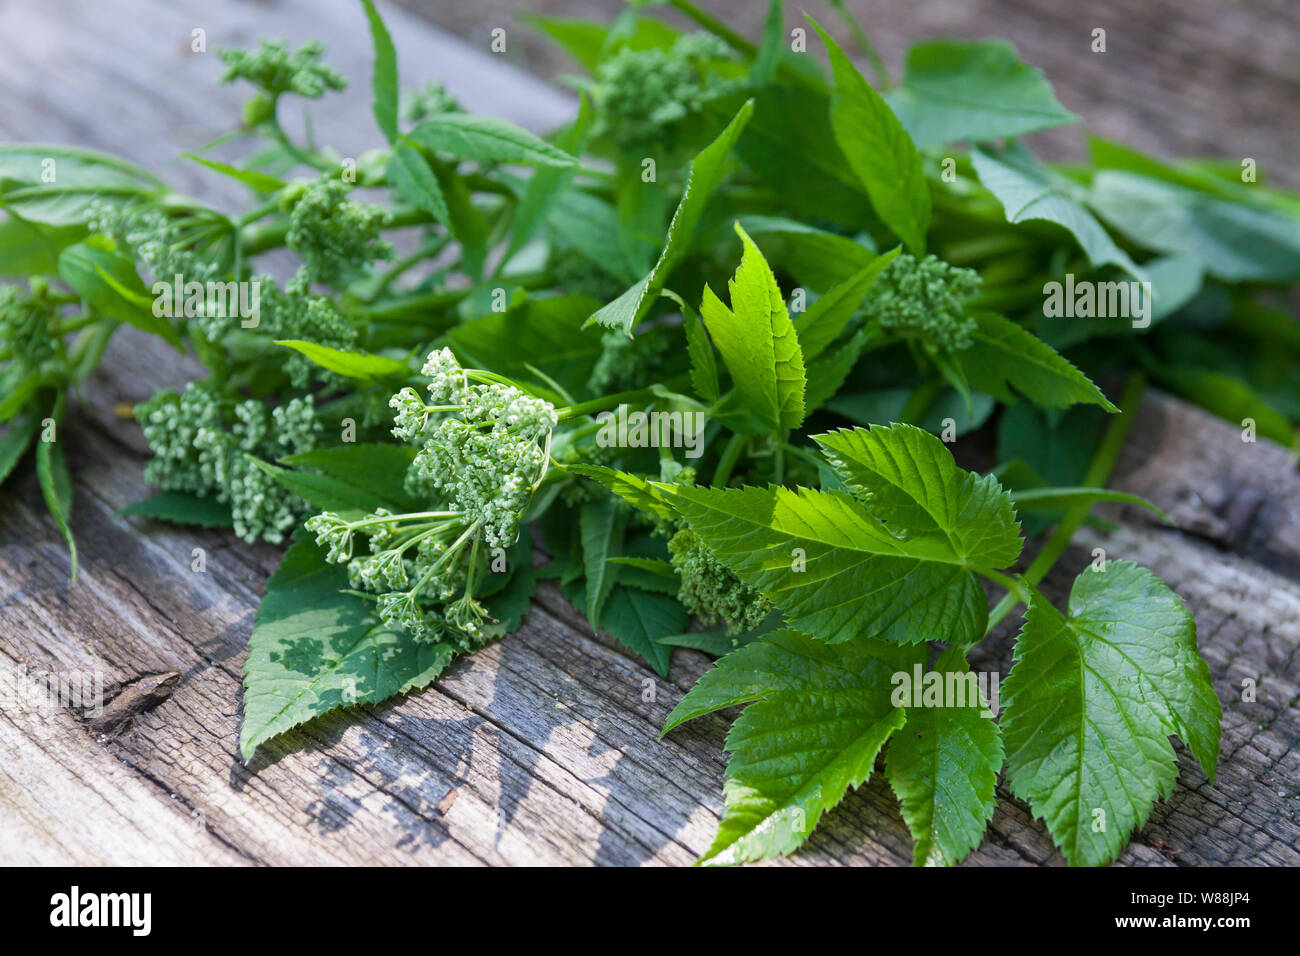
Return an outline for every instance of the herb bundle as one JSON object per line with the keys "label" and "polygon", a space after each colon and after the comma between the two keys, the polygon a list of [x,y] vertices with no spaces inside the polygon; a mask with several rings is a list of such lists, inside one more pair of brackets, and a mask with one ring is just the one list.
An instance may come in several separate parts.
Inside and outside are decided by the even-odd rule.
{"label": "herb bundle", "polygon": [[[539,577],[554,577],[575,607],[664,676],[676,645],[720,658],[670,714],[664,733],[697,716],[743,704],[730,733],[726,809],[707,863],[735,863],[794,852],[842,797],[882,766],[914,838],[916,863],[954,864],[981,843],[1002,771],[1072,864],[1108,863],[1176,783],[1175,735],[1213,778],[1221,713],[1183,601],[1146,568],[1103,559],[1078,575],[1064,609],[1037,589],[1097,502],[1149,503],[1104,487],[1148,379],[1274,440],[1294,445],[1300,344],[1279,298],[1300,276],[1300,197],[1243,179],[1235,163],[1162,161],[1095,139],[1089,165],[1043,164],[1018,137],[1078,120],[1008,44],[943,40],[913,47],[897,86],[880,67],[873,86],[815,21],[789,35],[778,0],[756,45],[682,0],[672,2],[702,29],[684,34],[632,7],[612,25],[532,18],[586,69],[574,122],[547,138],[465,110],[437,83],[400,97],[395,50],[375,7],[361,0],[374,44],[373,114],[388,146],[354,159],[288,135],[279,118],[292,104],[345,88],[319,44],[279,40],[223,53],[224,80],[251,88],[236,139],[250,147],[239,165],[212,158],[216,143],[187,157],[249,188],[249,210],[233,217],[174,193],[149,172],[115,158],[62,146],[0,146],[0,273],[21,281],[0,288],[0,481],[33,449],[41,489],[76,564],[70,477],[55,432],[76,387],[95,371],[115,330],[129,324],[197,357],[207,375],[134,410],[153,455],[144,476],[159,492],[128,510],[148,518],[230,528],[243,539],[291,543],[266,587],[246,663],[242,755],[317,715],[426,687],[456,658],[520,627]],[[972,649],[1018,608],[1024,618],[1001,696],[968,663]],[[997,446],[992,469],[962,468],[949,446],[976,432]],[[289,278],[272,278],[284,249],[297,265]],[[830,63],[827,71],[805,41],[819,35]]]}

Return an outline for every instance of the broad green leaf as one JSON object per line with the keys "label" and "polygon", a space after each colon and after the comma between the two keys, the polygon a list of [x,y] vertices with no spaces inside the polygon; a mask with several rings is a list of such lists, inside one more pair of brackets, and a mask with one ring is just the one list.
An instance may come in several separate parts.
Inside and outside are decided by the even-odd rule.
{"label": "broad green leaf", "polygon": [[925,235],[931,216],[931,202],[920,156],[910,137],[888,105],[869,85],[839,46],[816,22],[809,18],[822,37],[831,62],[835,86],[831,101],[831,118],[836,138],[850,165],[864,186],[878,215],[915,255],[925,252]]}
{"label": "broad green leaf", "polygon": [[390,630],[376,620],[363,600],[341,591],[349,587],[345,567],[326,563],[321,549],[310,539],[301,539],[287,551],[277,571],[269,578],[249,644],[249,655],[244,667],[244,712],[239,745],[243,761],[249,762],[260,744],[296,726],[339,707],[373,703],[430,684],[450,663],[455,652],[450,644],[421,644],[403,632]]}
{"label": "broad green leaf", "polygon": [[[826,404],[829,409],[859,424],[867,425],[892,422],[901,420],[912,388],[894,388],[838,395]],[[955,436],[964,435],[982,426],[993,413],[996,403],[992,397],[982,392],[973,393],[973,413],[968,411],[962,398],[952,389],[945,389],[935,400],[919,424],[929,432],[941,432],[945,426],[945,419],[952,419]]]}
{"label": "broad green leaf", "polygon": [[642,477],[602,466],[590,465],[566,465],[563,470],[595,481],[637,508],[666,520],[674,520],[677,516],[667,497],[648,481]]}
{"label": "broad green leaf", "polygon": [[638,273],[624,250],[618,211],[605,200],[579,189],[568,189],[555,199],[546,220],[548,226],[589,261],[621,283],[632,281]]}
{"label": "broad green leaf", "polygon": [[800,344],[777,283],[760,250],[737,223],[743,246],[741,263],[729,284],[731,307],[724,305],[706,285],[701,310],[702,318],[729,371],[737,393],[746,409],[773,431],[795,429],[803,421],[806,380]]}
{"label": "broad green leaf", "polygon": [[1143,281],[1144,274],[1081,202],[1081,188],[1051,173],[1020,142],[1013,142],[999,150],[976,147],[971,148],[971,161],[982,184],[993,193],[1003,207],[1009,222],[1020,223],[1030,220],[1041,220],[1053,223],[1069,231],[1095,268],[1112,263]]}
{"label": "broad green leaf", "polygon": [[1022,543],[1011,500],[993,476],[980,476],[958,467],[947,445],[931,433],[906,423],[883,427],[843,429],[814,437],[850,492],[857,497],[896,534],[945,537],[952,551],[965,565],[998,569],[1012,565],[1020,554]]}
{"label": "broad green leaf", "polygon": [[80,224],[60,227],[49,226],[39,223],[30,223],[13,215],[5,215],[0,220],[0,276],[25,277],[32,275],[53,274],[57,271],[58,256],[61,251],[81,238],[86,230]]}
{"label": "broad green leaf", "polygon": [[1119,411],[1087,376],[1049,346],[1020,326],[994,313],[975,313],[977,324],[971,347],[955,354],[971,387],[990,394],[1007,404],[1017,402],[1016,391],[1041,407],[1062,408],[1078,403],[1095,404],[1110,412]]}
{"label": "broad green leaf", "polygon": [[624,47],[632,49],[668,49],[679,36],[680,32],[656,20],[638,16],[630,31],[623,31],[612,43],[611,28],[605,24],[585,19],[542,16],[530,13],[520,13],[520,19],[546,34],[591,73],[604,57]]}
{"label": "broad green leaf", "polygon": [[790,625],[830,643],[872,638],[907,644],[930,640],[973,641],[982,636],[987,617],[986,597],[965,558],[944,535],[900,537],[855,499],[843,493],[777,488],[714,489],[651,484],[667,499],[722,562],[784,612]]}
{"label": "broad green leaf", "polygon": [[0,206],[30,223],[56,227],[83,227],[90,207],[95,201],[120,202],[154,196],[164,190],[161,181],[140,167],[115,157],[80,148],[57,145],[20,144],[0,146]]}
{"label": "broad green leaf", "polygon": [[820,355],[809,363],[807,370],[808,386],[805,393],[806,414],[810,414],[819,409],[834,397],[856,365],[864,347],[879,334],[874,330],[865,328],[858,331],[847,343],[831,352]]}
{"label": "broad green leaf", "polygon": [[480,162],[501,162],[543,166],[566,167],[574,166],[578,160],[563,150],[527,131],[499,118],[467,113],[444,113],[425,120],[409,133],[409,137],[429,149],[447,153],[458,158]]}
{"label": "broad green leaf", "polygon": [[[873,249],[861,241],[781,217],[751,215],[740,217],[740,224],[762,247],[768,260],[776,272],[789,274],[798,284],[819,293],[824,293],[849,279],[856,273],[872,264],[877,258]],[[868,242],[870,236],[862,236]]]}
{"label": "broad green leaf", "polygon": [[782,0],[771,0],[765,17],[761,44],[750,68],[749,81],[753,87],[761,87],[771,83],[784,50],[786,39],[784,23],[784,12]]}
{"label": "broad green leaf", "polygon": [[185,492],[173,491],[162,491],[121,509],[118,514],[166,521],[174,523],[207,527],[233,527],[233,521],[230,506],[212,497],[205,497]]}
{"label": "broad green leaf", "polygon": [[252,169],[241,169],[226,163],[206,158],[191,152],[182,152],[182,156],[205,167],[242,183],[260,193],[272,193],[282,188],[287,184],[275,177]]}
{"label": "broad green leaf", "polygon": [[601,627],[616,639],[643,657],[661,677],[667,677],[671,647],[658,643],[659,638],[681,632],[689,622],[689,615],[674,596],[648,592],[640,589],[616,585],[611,592],[601,615]]}
{"label": "broad green leaf", "polygon": [[585,389],[587,379],[604,349],[600,329],[582,328],[597,300],[587,296],[558,296],[540,299],[529,298],[511,304],[506,311],[485,314],[450,330],[447,336],[451,346],[470,366],[487,369],[522,380],[531,377],[528,366],[540,369],[572,391]]}
{"label": "broad green leaf", "polygon": [[991,717],[985,716],[978,689],[963,662],[960,667],[945,653],[934,672],[944,680],[946,688],[964,680],[961,694],[973,689],[975,698],[966,697],[966,706],[957,706],[952,699],[940,706],[908,707],[905,724],[889,743],[885,770],[914,841],[914,865],[953,865],[978,846],[995,808],[995,787],[1004,757],[998,726]]}
{"label": "broad green leaf", "polygon": [[58,273],[86,302],[90,307],[107,316],[132,325],[150,334],[159,336],[179,350],[183,347],[180,337],[167,317],[154,315],[153,310],[139,303],[150,298],[130,259],[116,252],[111,252],[87,242],[79,242],[62,250],[58,258]]}
{"label": "broad green leaf", "polygon": [[1043,73],[1021,61],[1013,45],[999,40],[968,41],[943,39],[913,45],[908,52],[903,81],[899,86],[882,94],[919,149],[960,141],[983,142],[1075,122],[1081,119],[1060,105]]}
{"label": "broad green leaf", "polygon": [[1269,404],[1251,384],[1231,374],[1212,369],[1190,368],[1163,362],[1155,368],[1155,378],[1162,387],[1232,423],[1242,426],[1247,419],[1254,424],[1257,433],[1290,448],[1300,447],[1300,435],[1290,420]]}
{"label": "broad green leaf", "polygon": [[16,362],[7,366],[0,374],[0,424],[16,416],[26,406],[28,401],[41,385],[42,376],[39,370],[28,371],[25,367]]}
{"label": "broad green leaf", "polygon": [[753,100],[745,103],[715,140],[697,155],[691,164],[683,194],[671,221],[663,250],[651,272],[617,298],[589,318],[588,322],[623,331],[630,336],[665,286],[668,277],[685,254],[709,199],[728,171],[728,156],[753,112]]}
{"label": "broad green leaf", "polygon": [[1131,241],[1150,250],[1196,256],[1209,274],[1229,282],[1288,282],[1300,277],[1300,218],[1231,201],[1134,173],[1116,170],[1102,170],[1094,177],[1088,202],[1104,219]]}
{"label": "broad green leaf", "polygon": [[901,250],[897,247],[888,252],[875,257],[866,265],[820,297],[813,305],[795,319],[794,324],[805,360],[817,357],[838,338],[875,280]]}
{"label": "broad green leaf", "polygon": [[733,753],[727,768],[726,807],[714,843],[699,862],[726,865],[787,854],[798,848],[814,830],[824,813],[838,804],[850,787],[858,787],[869,778],[882,744],[904,723],[905,711],[891,705],[890,676],[923,660],[924,648],[901,649],[870,641],[832,647],[790,630],[766,635],[722,658],[668,716],[665,733],[686,720],[729,706],[749,704],[727,737],[726,748]]}
{"label": "broad green leaf", "polygon": [[305,500],[313,507],[321,511],[348,512],[373,512],[380,508],[385,508],[394,513],[401,513],[401,503],[393,501],[387,494],[373,492],[366,481],[349,480],[311,472],[285,469],[250,456],[250,460],[261,470],[287,489]]}
{"label": "broad green leaf", "polygon": [[[77,572],[77,548],[69,525],[72,507],[73,493],[71,479],[62,446],[59,442],[41,440],[36,443],[36,469],[39,483],[45,503],[68,547],[70,558],[70,579],[75,583]],[[57,410],[54,418],[59,417]]]}
{"label": "broad green leaf", "polygon": [[[531,239],[539,224],[544,221],[557,198],[564,194],[577,169],[573,167],[537,167],[524,187],[512,217],[510,243],[502,262],[506,263]],[[573,124],[556,138],[556,145],[570,155],[582,155],[594,114],[589,99],[584,93],[581,98],[578,114]]]}
{"label": "broad green leaf", "polygon": [[693,388],[702,400],[714,404],[720,396],[720,389],[716,359],[711,341],[701,319],[696,314],[686,303],[670,293],[666,293],[676,301],[681,311],[687,346],[687,351],[690,361],[690,376]]}
{"label": "broad green leaf", "polygon": [[610,559],[618,554],[622,547],[623,523],[618,499],[612,496],[603,496],[597,500],[583,505],[578,516],[584,557],[587,619],[594,630],[600,628],[602,610],[619,576],[619,567],[610,565]]}
{"label": "broad green leaf", "polygon": [[312,342],[299,340],[276,340],[275,344],[286,346],[300,353],[320,367],[346,377],[364,380],[374,380],[386,378],[409,376],[411,371],[406,364],[384,356],[362,352],[342,350]]}
{"label": "broad green leaf", "polygon": [[1167,524],[1174,525],[1173,520],[1162,510],[1144,498],[1128,493],[1102,488],[1078,487],[1039,487],[1010,492],[1017,511],[1058,511],[1075,505],[1106,501],[1127,503],[1142,507],[1152,512]]}
{"label": "broad green leaf", "polygon": [[318,448],[281,459],[281,463],[296,468],[312,468],[386,502],[388,507],[398,513],[426,510],[429,505],[406,490],[405,479],[417,451],[408,445],[357,443],[351,443],[333,447]]}
{"label": "broad green leaf", "polygon": [[5,481],[26,452],[40,427],[42,414],[33,408],[19,421],[14,424],[0,439],[0,485]]}
{"label": "broad green leaf", "polygon": [[370,30],[375,57],[372,75],[373,111],[378,127],[390,143],[396,142],[398,133],[397,119],[398,107],[398,81],[396,52],[390,35],[372,0],[361,0]]}
{"label": "broad green leaf", "polygon": [[437,177],[419,150],[405,142],[398,142],[394,148],[387,169],[387,177],[390,184],[402,198],[419,208],[426,210],[439,222],[450,230],[452,226],[451,215]]}
{"label": "broad green leaf", "polygon": [[798,86],[770,85],[757,93],[753,119],[735,146],[736,154],[787,206],[849,227],[863,227],[875,221],[866,192],[841,150],[831,126],[828,94]]}
{"label": "broad green leaf", "polygon": [[1100,865],[1114,860],[1131,832],[1145,823],[1155,801],[1172,793],[1178,764],[1168,737],[1182,737],[1212,783],[1219,746],[1221,709],[1206,665],[1197,653],[1195,623],[1179,597],[1149,571],[1127,561],[1109,561],[1103,571],[1086,570],[1075,580],[1066,617],[1037,595],[1029,607],[1015,650],[1015,662],[1002,690],[1004,706],[1001,724],[1007,756],[1007,775],[1014,793],[1029,802],[1071,864]]}

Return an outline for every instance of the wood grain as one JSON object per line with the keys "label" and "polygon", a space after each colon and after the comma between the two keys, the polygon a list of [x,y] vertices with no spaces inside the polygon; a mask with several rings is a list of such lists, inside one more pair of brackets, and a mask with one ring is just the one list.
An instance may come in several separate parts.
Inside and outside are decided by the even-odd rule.
{"label": "wood grain", "polygon": [[[593,634],[553,588],[543,587],[521,632],[457,664],[423,694],[325,717],[272,743],[247,768],[237,758],[240,672],[260,590],[279,553],[219,533],[121,517],[118,509],[144,496],[142,439],[113,409],[185,381],[194,367],[155,341],[128,330],[116,337],[102,371],[87,387],[63,435],[77,485],[73,526],[83,554],[78,582],[69,586],[67,557],[28,466],[0,492],[0,663],[7,677],[0,706],[0,862],[260,864],[685,864],[708,847],[721,806],[724,716],[704,718],[658,741],[662,719],[708,664],[702,654],[678,652],[665,682],[604,636]],[[1300,643],[1300,486],[1285,451],[1266,443],[1243,447],[1235,429],[1172,399],[1153,394],[1143,408],[1121,466],[1120,486],[1146,495],[1175,514],[1189,531],[1161,530],[1122,510],[1115,533],[1083,535],[1045,587],[1057,599],[1096,546],[1149,565],[1186,598],[1201,625],[1201,643],[1225,710],[1223,758],[1213,787],[1184,755],[1180,785],[1120,858],[1132,865],[1179,863],[1300,863],[1300,740],[1296,656]],[[207,24],[210,47],[265,32],[303,36],[308,6],[312,33],[336,41],[334,58],[351,76],[368,76],[368,53],[359,15],[349,4],[137,2],[102,5],[85,0],[49,5],[27,0],[0,7],[0,138],[72,142],[124,153],[213,202],[234,202],[227,183],[170,159],[225,128],[240,98],[211,84],[220,67],[187,51],[191,26]],[[565,115],[565,98],[395,12],[391,20],[404,70],[456,68],[447,78],[470,105],[542,129]],[[806,849],[784,865],[909,863],[911,844],[888,787],[876,778],[829,815]],[[95,734],[77,712],[42,706],[40,689],[52,676],[97,675],[109,691],[166,671],[182,675],[172,694],[112,736]],[[1004,791],[988,837],[968,865],[1062,864],[1043,828]],[[363,90],[321,111],[322,137],[360,149],[376,140]],[[1012,629],[1005,625],[983,649],[991,666],[1008,667]],[[1256,681],[1257,700],[1241,701],[1242,678]],[[191,570],[196,547],[205,551],[206,571]],[[125,13],[148,30],[115,27]]]}

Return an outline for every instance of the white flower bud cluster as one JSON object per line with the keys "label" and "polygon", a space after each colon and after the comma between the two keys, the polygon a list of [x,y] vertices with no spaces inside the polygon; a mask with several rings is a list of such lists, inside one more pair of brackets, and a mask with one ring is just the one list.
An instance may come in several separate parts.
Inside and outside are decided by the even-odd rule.
{"label": "white flower bud cluster", "polygon": [[448,506],[480,522],[483,541],[490,548],[510,546],[517,536],[519,520],[529,503],[533,490],[545,471],[549,437],[558,420],[552,404],[528,395],[515,387],[495,382],[472,385],[449,349],[431,352],[422,372],[431,379],[428,389],[432,405],[425,405],[414,390],[406,387],[391,399],[390,406],[396,409],[394,435],[405,440],[424,439],[407,479],[414,488],[442,498]]}

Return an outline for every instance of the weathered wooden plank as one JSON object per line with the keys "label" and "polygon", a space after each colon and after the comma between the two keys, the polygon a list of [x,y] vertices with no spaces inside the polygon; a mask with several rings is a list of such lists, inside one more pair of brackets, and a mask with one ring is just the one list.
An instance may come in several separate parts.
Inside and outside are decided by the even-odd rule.
{"label": "weathered wooden plank", "polygon": [[[275,548],[246,546],[220,533],[120,518],[115,510],[143,495],[139,429],[114,417],[112,407],[184,381],[191,369],[164,347],[129,331],[120,335],[64,435],[77,479],[75,525],[85,559],[78,584],[68,587],[66,558],[29,472],[0,493],[0,655],[38,670],[91,669],[117,685],[148,673],[177,670],[183,679],[171,697],[134,721],[126,734],[100,742],[62,713],[57,736],[5,705],[0,739],[0,855],[23,861],[325,863],[682,863],[706,849],[721,803],[723,718],[714,715],[656,741],[664,715],[707,664],[701,654],[679,652],[664,683],[603,636],[593,636],[553,589],[544,588],[523,632],[458,664],[428,692],[325,719],[283,738],[245,769],[235,755],[240,670],[261,584],[276,559]],[[1285,453],[1263,443],[1250,449],[1264,497],[1252,535],[1264,534],[1265,549],[1225,555],[1203,541],[1149,528],[1136,516],[1110,537],[1081,539],[1046,586],[1057,600],[1094,543],[1150,565],[1186,597],[1201,623],[1202,643],[1225,708],[1225,756],[1213,788],[1186,759],[1182,786],[1121,858],[1127,863],[1186,862],[1298,862],[1296,814],[1296,580],[1258,567],[1264,556],[1294,554],[1296,516],[1282,507],[1292,485],[1273,491],[1264,484]],[[210,93],[211,61],[198,70],[182,42],[159,85],[157,38],[213,18],[190,0],[170,7],[137,3],[165,26],[145,37],[122,36],[110,59],[101,49],[114,27],[94,3],[62,5],[99,31],[91,41],[31,3],[0,9],[0,84],[16,107],[0,116],[0,134],[13,137],[62,139],[121,151],[149,165],[220,130],[238,100],[230,91]],[[1213,486],[1240,487],[1246,474],[1233,429],[1171,399],[1150,398],[1127,450],[1119,482],[1171,508]],[[911,847],[889,789],[877,778],[832,814],[796,863],[907,863]],[[1017,802],[1004,799],[973,863],[1061,863],[1044,831]],[[335,57],[354,76],[368,75],[364,37],[348,6],[312,8],[315,33],[341,39],[354,62]],[[245,40],[265,30],[296,34],[297,1],[272,4],[255,28],[247,11],[208,32]],[[537,88],[515,79],[483,83],[505,99],[474,104],[528,123],[548,115],[534,100]],[[112,92],[127,102],[141,84],[161,91],[147,109],[128,104],[108,122],[97,114],[96,86],[117,75]],[[327,113],[343,141],[370,127],[366,97],[356,92]],[[447,64],[453,56],[418,29],[398,28],[403,61]],[[219,199],[226,185],[177,167],[187,189]],[[80,63],[55,79],[30,72],[48,55]],[[989,641],[988,658],[1009,666],[1009,627]],[[14,9],[23,9],[24,53],[10,57],[12,32]],[[1240,702],[1240,677],[1255,676],[1261,692],[1255,704]],[[506,76],[491,59],[454,79]],[[207,572],[190,569],[195,546],[206,550]],[[160,115],[184,124],[159,130]]]}

